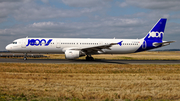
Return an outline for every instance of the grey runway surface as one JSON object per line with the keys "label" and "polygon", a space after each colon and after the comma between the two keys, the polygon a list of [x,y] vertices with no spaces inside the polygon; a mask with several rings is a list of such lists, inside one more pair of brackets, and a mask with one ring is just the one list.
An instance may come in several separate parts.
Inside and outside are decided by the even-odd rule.
{"label": "grey runway surface", "polygon": [[180,60],[102,60],[98,59],[93,61],[79,60],[73,60],[57,59],[29,59],[25,61],[23,59],[19,59],[5,58],[0,58],[0,63],[48,63],[63,64],[180,64]]}

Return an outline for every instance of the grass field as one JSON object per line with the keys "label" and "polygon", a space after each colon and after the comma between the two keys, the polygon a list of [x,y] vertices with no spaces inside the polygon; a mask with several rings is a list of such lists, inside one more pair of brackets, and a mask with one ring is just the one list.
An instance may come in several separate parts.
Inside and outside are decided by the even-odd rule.
{"label": "grass field", "polygon": [[[180,51],[176,51],[168,52],[170,51],[166,52],[167,51],[163,52],[165,51],[159,52],[151,52],[148,51],[144,52],[137,53],[127,54],[115,54],[113,55],[107,54],[91,55],[95,58],[93,59],[105,59],[120,60],[180,60]],[[46,57],[39,57],[42,59],[65,59],[65,55],[63,54],[43,54],[44,56],[48,56]],[[85,55],[84,57],[77,58],[80,59],[85,59]],[[18,57],[9,57],[12,58],[16,58]],[[24,57],[20,57],[18,58],[23,58]],[[35,59],[37,58],[32,58]],[[30,58],[29,56],[28,58]]]}
{"label": "grass field", "polygon": [[148,100],[146,101],[157,100],[165,101],[172,100],[180,100],[180,65],[141,65],[107,64],[31,64],[9,63],[0,63],[0,100],[23,100],[34,101],[38,100],[42,101],[71,100],[75,101],[80,100],[116,100],[124,100],[128,101],[139,100]]}
{"label": "grass field", "polygon": [[[180,52],[150,52],[146,51],[148,52],[144,52],[129,54],[119,54],[111,55],[107,54],[106,56],[106,54],[98,55],[91,55],[96,59],[109,59],[124,60],[180,60]],[[49,56],[46,58],[51,59],[65,59],[65,58],[64,54],[45,54],[45,56]],[[78,59],[85,59],[85,57],[81,57]],[[46,59],[45,57],[44,59]]]}

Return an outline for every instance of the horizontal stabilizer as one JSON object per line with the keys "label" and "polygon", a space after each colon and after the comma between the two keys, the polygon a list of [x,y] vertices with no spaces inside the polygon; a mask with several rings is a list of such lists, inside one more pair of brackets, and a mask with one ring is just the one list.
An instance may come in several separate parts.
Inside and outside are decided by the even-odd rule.
{"label": "horizontal stabilizer", "polygon": [[174,41],[165,41],[161,43],[154,43],[153,45],[157,46],[161,45],[165,46],[170,44],[171,43],[176,42]]}

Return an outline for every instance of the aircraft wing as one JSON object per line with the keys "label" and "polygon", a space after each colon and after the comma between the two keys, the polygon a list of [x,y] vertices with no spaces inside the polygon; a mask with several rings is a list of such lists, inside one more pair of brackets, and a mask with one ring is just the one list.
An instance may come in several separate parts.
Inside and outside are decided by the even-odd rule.
{"label": "aircraft wing", "polygon": [[103,50],[101,49],[107,49],[111,50],[110,47],[114,45],[117,45],[119,43],[112,43],[110,44],[103,45],[88,47],[76,48],[72,48],[69,50],[80,50],[86,53],[86,54],[91,53],[103,53]]}
{"label": "aircraft wing", "polygon": [[103,45],[91,47],[82,48],[81,50],[84,52],[89,53],[103,53],[103,50],[101,49],[107,49],[112,50],[109,48],[113,45],[117,45],[117,43],[110,43],[112,44]]}

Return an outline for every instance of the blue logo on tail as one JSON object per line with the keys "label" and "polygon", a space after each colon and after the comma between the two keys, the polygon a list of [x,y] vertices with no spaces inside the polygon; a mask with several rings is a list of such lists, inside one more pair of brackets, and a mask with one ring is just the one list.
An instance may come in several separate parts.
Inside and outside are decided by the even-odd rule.
{"label": "blue logo on tail", "polygon": [[149,32],[149,34],[148,38],[162,38],[164,34],[164,32],[156,32],[152,31],[154,32]]}
{"label": "blue logo on tail", "polygon": [[167,19],[163,18],[161,18],[149,32],[145,38],[143,39],[146,40],[151,40],[158,41],[156,40],[162,41],[164,34],[164,33],[166,22]]}
{"label": "blue logo on tail", "polygon": [[[158,43],[162,43],[162,41],[164,34],[165,27],[167,19],[165,18],[161,18],[154,26],[144,38],[144,42],[143,43],[140,47],[136,52],[144,51],[147,50],[159,47],[163,46],[162,45],[156,46],[153,44]],[[145,46],[147,47],[144,47]]]}

